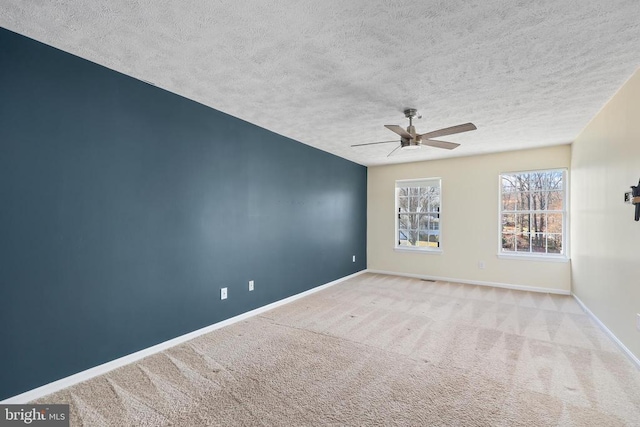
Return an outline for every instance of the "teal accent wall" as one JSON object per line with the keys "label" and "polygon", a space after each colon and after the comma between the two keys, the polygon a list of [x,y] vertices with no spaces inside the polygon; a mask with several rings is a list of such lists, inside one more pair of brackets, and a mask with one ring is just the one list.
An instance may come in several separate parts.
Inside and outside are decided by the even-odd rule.
{"label": "teal accent wall", "polygon": [[[0,400],[309,289],[366,268],[366,168],[1,28],[0,33]],[[220,301],[220,287],[228,287],[229,299]],[[255,279],[256,291],[248,292],[247,281]]]}

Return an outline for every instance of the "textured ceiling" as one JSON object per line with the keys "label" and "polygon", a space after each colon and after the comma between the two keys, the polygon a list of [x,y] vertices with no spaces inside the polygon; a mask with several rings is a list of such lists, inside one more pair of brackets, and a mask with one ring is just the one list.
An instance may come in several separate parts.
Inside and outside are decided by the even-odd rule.
{"label": "textured ceiling", "polygon": [[[532,0],[402,1],[394,0],[266,1],[196,0],[187,2],[142,0],[46,1],[3,0],[0,4],[0,26],[35,39],[194,100],[286,136],[365,165],[371,165],[469,155],[569,143],[640,64],[640,2],[636,0]],[[417,107],[424,117],[414,123],[419,133],[473,121],[479,130],[442,139],[463,144],[452,152],[431,147],[386,158],[394,144],[352,148],[353,144],[395,139],[383,124],[408,124],[401,111],[407,107]]]}

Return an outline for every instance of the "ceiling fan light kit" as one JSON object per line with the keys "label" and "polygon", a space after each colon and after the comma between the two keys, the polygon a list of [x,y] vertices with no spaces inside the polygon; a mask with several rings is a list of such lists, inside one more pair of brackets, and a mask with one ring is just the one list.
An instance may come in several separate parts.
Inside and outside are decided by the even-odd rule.
{"label": "ceiling fan light kit", "polygon": [[[422,134],[417,133],[413,124],[413,117],[422,118],[418,113],[417,109],[412,108],[408,108],[404,110],[405,117],[409,119],[409,126],[405,129],[398,125],[385,125],[385,127],[400,136],[400,145],[390,152],[387,157],[392,156],[399,148],[403,151],[420,149],[424,145],[432,147],[447,149],[451,150],[457,148],[460,144],[450,142],[431,139],[436,137],[455,134],[469,131],[477,129],[473,123],[467,123]],[[399,141],[384,141],[380,142],[357,144],[350,146],[353,147],[390,143],[393,142],[397,143]]]}

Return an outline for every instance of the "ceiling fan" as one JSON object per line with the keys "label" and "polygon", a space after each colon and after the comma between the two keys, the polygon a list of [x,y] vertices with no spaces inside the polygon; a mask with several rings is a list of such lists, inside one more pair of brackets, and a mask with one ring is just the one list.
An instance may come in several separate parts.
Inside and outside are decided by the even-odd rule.
{"label": "ceiling fan", "polygon": [[[399,149],[405,150],[418,149],[424,146],[428,146],[446,149],[454,149],[461,144],[431,139],[436,137],[455,134],[478,129],[473,123],[468,123],[450,127],[422,134],[417,134],[412,122],[414,117],[418,115],[417,109],[409,108],[404,110],[405,117],[409,118],[409,125],[406,130],[397,125],[385,125],[386,128],[401,136],[400,145],[390,152],[386,157],[390,156]],[[399,142],[396,140],[387,141],[350,145],[353,147]]]}

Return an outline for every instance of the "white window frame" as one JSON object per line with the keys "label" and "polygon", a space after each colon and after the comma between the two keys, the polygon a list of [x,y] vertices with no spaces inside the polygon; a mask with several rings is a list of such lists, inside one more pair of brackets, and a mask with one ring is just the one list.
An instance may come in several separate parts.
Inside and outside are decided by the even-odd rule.
{"label": "white window frame", "polygon": [[[396,180],[394,190],[395,190],[394,203],[394,232],[394,250],[400,252],[408,252],[432,254],[443,254],[442,229],[442,212],[443,210],[442,181],[441,177],[432,177],[430,178]],[[407,187],[414,183],[417,186],[433,186],[434,182],[438,184],[439,190],[440,205],[438,215],[439,221],[439,228],[438,239],[439,247],[434,247],[426,246],[422,247],[400,246],[398,241],[399,231],[399,192],[400,188]]]}
{"label": "white window frame", "polygon": [[[499,191],[498,204],[498,237],[497,241],[498,247],[498,258],[541,261],[562,262],[569,262],[570,258],[568,232],[569,232],[569,215],[568,211],[569,201],[569,176],[567,168],[551,168],[546,169],[519,171],[501,172],[498,176],[498,187]],[[563,205],[561,211],[555,210],[551,212],[562,214],[562,253],[558,254],[550,253],[524,252],[517,252],[503,251],[502,244],[502,227],[503,205],[502,178],[505,175],[511,175],[537,173],[551,172],[553,171],[561,171],[563,175]],[[533,212],[530,208],[528,211],[513,211],[515,212],[529,213]]]}

